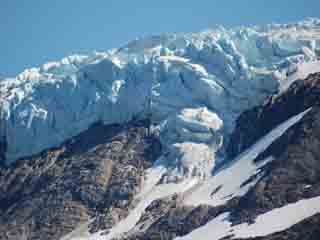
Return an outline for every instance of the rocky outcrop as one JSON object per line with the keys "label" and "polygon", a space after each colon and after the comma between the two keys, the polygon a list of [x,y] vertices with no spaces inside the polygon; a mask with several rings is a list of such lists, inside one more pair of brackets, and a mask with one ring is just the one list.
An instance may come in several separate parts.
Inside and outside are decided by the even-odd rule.
{"label": "rocky outcrop", "polygon": [[137,226],[143,226],[137,231],[130,232],[120,240],[159,240],[157,239],[166,240],[171,240],[178,236],[183,236],[204,225],[208,222],[216,217],[223,212],[230,211],[237,206],[239,198],[235,198],[231,200],[225,205],[214,207],[208,205],[188,206],[183,205],[183,195],[175,195],[165,199],[160,199],[155,201],[146,209],[145,213],[137,224]]}
{"label": "rocky outcrop", "polygon": [[78,226],[92,218],[96,219],[90,226],[91,232],[103,228],[109,228],[115,223],[126,216],[133,203],[133,197],[139,190],[144,178],[144,169],[150,167],[160,154],[161,146],[156,137],[145,135],[146,129],[141,123],[131,123],[123,125],[103,125],[99,123],[93,125],[86,131],[74,138],[67,141],[59,147],[45,151],[36,156],[20,160],[10,167],[0,169],[0,239],[58,239]]}
{"label": "rocky outcrop", "polygon": [[7,144],[5,138],[6,137],[1,137],[0,142],[0,162],[1,162],[0,164],[3,165],[2,163],[4,162],[3,159],[5,159],[6,146]]}
{"label": "rocky outcrop", "polygon": [[290,203],[296,202],[302,199],[315,197],[320,195],[320,116],[320,107],[314,106],[312,110],[298,123],[289,130],[272,144],[256,159],[257,161],[268,156],[273,156],[274,160],[267,165],[264,170],[264,176],[245,196],[240,199],[238,208],[233,216],[239,221],[253,221],[256,216],[273,209],[281,207]]}
{"label": "rocky outcrop", "polygon": [[292,116],[304,111],[309,108],[312,108],[304,117],[300,122],[293,126],[263,152],[259,155],[255,161],[259,161],[273,155],[274,160],[264,167],[264,177],[240,200],[238,208],[234,215],[237,221],[253,221],[256,216],[272,209],[277,208],[304,198],[309,198],[320,195],[320,127],[319,123],[320,115],[320,72],[309,76],[306,80],[300,80],[295,83],[285,92],[279,95],[271,97],[264,105],[243,113],[237,121],[237,127],[228,148],[230,157],[242,151],[250,146],[269,131]]}
{"label": "rocky outcrop", "polygon": [[236,127],[230,138],[230,142],[227,148],[227,153],[230,160],[246,149],[271,130],[281,123],[293,116],[307,109],[312,106],[320,103],[320,73],[316,73],[310,75],[306,80],[298,80],[292,84],[288,90],[284,93],[270,97],[262,106],[258,106],[242,113],[236,122]]}
{"label": "rocky outcrop", "polygon": [[172,208],[164,215],[155,222],[146,232],[147,238],[141,238],[145,240],[148,239],[173,239],[178,236],[183,236],[204,225],[216,217],[220,214],[227,211],[231,211],[237,204],[238,200],[239,199],[235,198],[231,200],[226,204],[222,206],[214,207],[207,205],[200,205],[196,207],[192,207],[188,206],[178,205]]}

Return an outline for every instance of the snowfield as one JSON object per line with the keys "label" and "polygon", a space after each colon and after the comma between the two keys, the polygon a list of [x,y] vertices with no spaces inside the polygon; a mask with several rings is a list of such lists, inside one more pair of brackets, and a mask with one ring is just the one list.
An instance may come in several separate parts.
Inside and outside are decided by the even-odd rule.
{"label": "snowfield", "polygon": [[[302,119],[302,117],[311,109],[309,109],[293,117],[281,124],[270,132],[251,147],[241,154],[228,165],[221,169],[214,175],[206,181],[189,196],[185,197],[184,202],[187,205],[191,205],[208,204],[214,206],[222,205],[234,197],[245,195],[251,187],[257,183],[261,176],[259,176],[260,168],[264,166],[268,162],[273,160],[273,156],[270,156],[264,160],[256,164],[254,161],[258,156],[261,153],[265,150],[277,139],[285,133],[287,129],[288,129]],[[258,175],[255,179],[244,186],[241,185],[244,183],[254,175]]]}
{"label": "snowfield", "polygon": [[218,240],[228,236],[232,236],[231,239],[238,238],[245,238],[266,236],[270,234],[283,231],[289,228],[305,219],[311,217],[320,212],[320,197],[316,197],[314,198],[301,200],[295,203],[286,205],[286,206],[273,210],[258,216],[253,224],[249,225],[247,223],[231,226],[231,222],[228,221],[229,213],[223,213],[208,223],[206,225],[195,230],[186,236],[175,238],[177,240]]}

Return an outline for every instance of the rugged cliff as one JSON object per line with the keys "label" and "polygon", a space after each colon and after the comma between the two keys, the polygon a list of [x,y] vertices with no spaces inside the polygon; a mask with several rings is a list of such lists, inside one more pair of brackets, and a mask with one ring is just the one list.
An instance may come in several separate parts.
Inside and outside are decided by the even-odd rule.
{"label": "rugged cliff", "polygon": [[139,192],[144,179],[144,170],[152,166],[153,162],[158,158],[161,152],[161,145],[158,139],[152,135],[146,137],[146,129],[141,122],[131,122],[123,125],[103,125],[99,123],[93,125],[86,131],[64,143],[59,147],[45,151],[35,156],[17,161],[13,166],[0,168],[0,239],[58,239],[71,231],[80,224],[87,222],[95,216],[96,220],[90,224],[91,231],[98,229],[104,229],[111,226],[128,215],[128,210],[134,207],[133,197]]}

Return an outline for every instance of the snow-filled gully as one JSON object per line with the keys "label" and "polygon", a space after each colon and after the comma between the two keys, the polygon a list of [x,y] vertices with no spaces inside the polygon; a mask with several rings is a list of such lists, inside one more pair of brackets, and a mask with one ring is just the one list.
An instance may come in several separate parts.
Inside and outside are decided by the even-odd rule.
{"label": "snow-filled gully", "polygon": [[[81,240],[78,235],[85,234],[85,239],[96,240],[102,240],[110,239],[121,236],[135,229],[139,232],[139,226],[136,225],[145,210],[154,200],[166,197],[176,193],[181,193],[183,196],[183,203],[186,205],[193,205],[208,204],[214,206],[225,204],[232,197],[244,195],[259,179],[258,178],[246,185],[241,187],[241,184],[257,173],[262,166],[268,162],[273,160],[272,155],[258,164],[254,163],[254,159],[265,150],[277,139],[281,136],[291,127],[302,119],[311,109],[309,109],[299,114],[292,117],[274,129],[238,157],[228,166],[222,169],[212,177],[204,181],[198,178],[188,178],[180,183],[171,183],[156,185],[167,169],[161,165],[161,161],[158,161],[156,166],[148,170],[146,176],[146,180],[141,192],[136,198],[139,202],[137,206],[129,213],[128,217],[121,221],[113,227],[107,235],[100,232],[90,235],[83,230],[77,230],[62,240]],[[228,213],[222,214],[204,226],[192,232],[188,235],[177,239],[181,240],[202,239],[204,240],[206,236],[210,236],[210,240],[216,240],[235,232],[237,236],[246,236],[257,229],[256,234],[259,236],[264,233],[270,232],[259,230],[261,225],[270,220],[273,216],[277,217],[280,214],[287,211],[287,209],[280,209],[271,214],[261,215],[257,223],[256,227],[252,226],[246,231],[244,225],[232,227],[230,222],[228,222]],[[301,215],[301,220],[296,216],[283,221],[283,224],[277,225],[269,229],[282,229],[304,219],[303,217],[320,211],[320,208],[313,208]],[[320,203],[320,197],[312,200],[312,204]],[[208,234],[212,227],[214,230],[215,234]],[[304,203],[303,201],[298,206],[303,208]],[[212,194],[216,188],[220,188],[216,193]]]}

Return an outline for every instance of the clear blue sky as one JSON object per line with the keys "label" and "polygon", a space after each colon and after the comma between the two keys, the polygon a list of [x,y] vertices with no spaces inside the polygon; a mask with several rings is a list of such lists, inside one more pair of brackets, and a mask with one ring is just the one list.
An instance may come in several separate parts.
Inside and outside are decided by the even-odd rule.
{"label": "clear blue sky", "polygon": [[187,32],[204,30],[216,24],[221,24],[228,26],[254,24],[264,24],[274,22],[289,22],[301,20],[307,17],[320,17],[320,0],[314,0],[182,0],[93,0],[0,0],[0,78],[6,76],[13,76],[28,67],[37,66],[47,61],[56,60],[73,53],[95,50],[104,50],[114,47],[118,47],[136,37],[164,32]]}

